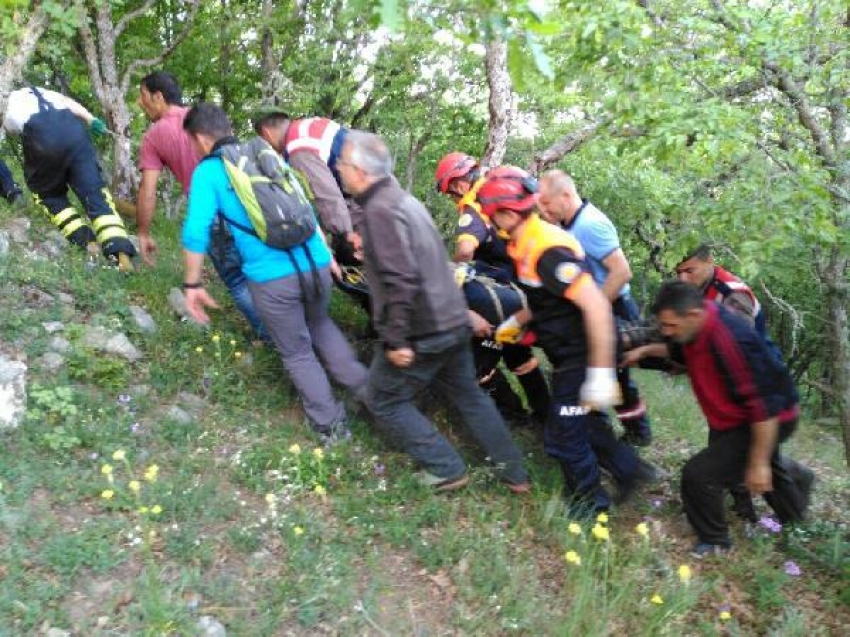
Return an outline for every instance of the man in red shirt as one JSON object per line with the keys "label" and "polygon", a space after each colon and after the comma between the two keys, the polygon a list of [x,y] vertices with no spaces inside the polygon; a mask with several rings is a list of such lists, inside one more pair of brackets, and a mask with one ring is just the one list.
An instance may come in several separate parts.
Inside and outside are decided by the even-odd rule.
{"label": "man in red shirt", "polygon": [[743,320],[716,303],[704,299],[701,290],[684,281],[671,281],[662,285],[653,307],[662,334],[671,343],[647,345],[655,356],[668,351],[673,359],[685,365],[696,397],[710,427],[709,445],[686,462],[682,472],[681,489],[684,511],[699,537],[693,553],[698,556],[721,552],[729,548],[731,543],[724,516],[723,497],[725,490],[743,482],[753,495],[763,494],[783,523],[800,521],[804,518],[814,474],[800,465],[779,462],[779,445],[795,431],[799,415],[798,394],[787,368],[769,352],[763,339]]}
{"label": "man in red shirt", "polygon": [[[150,266],[154,265],[157,245],[150,233],[150,225],[155,211],[157,184],[162,168],[168,168],[182,186],[184,195],[188,194],[193,172],[201,159],[183,127],[183,123],[189,108],[182,106],[182,89],[173,75],[163,71],[156,71],[141,79],[138,103],[152,123],[143,137],[139,154],[139,167],[142,173],[136,208],[137,234],[143,260]],[[242,268],[242,261],[231,236],[224,224],[218,223],[214,228],[209,250],[209,256],[219,276],[227,288],[237,307],[249,322],[255,334],[265,336],[261,320],[254,307]]]}

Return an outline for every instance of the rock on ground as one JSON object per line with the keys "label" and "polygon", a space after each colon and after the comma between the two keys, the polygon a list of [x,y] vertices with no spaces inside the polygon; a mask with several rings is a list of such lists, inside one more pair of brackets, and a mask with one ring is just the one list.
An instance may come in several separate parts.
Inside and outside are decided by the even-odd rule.
{"label": "rock on ground", "polygon": [[156,332],[157,326],[154,320],[146,310],[140,306],[134,305],[130,305],[129,310],[139,330],[145,333],[151,334]]}
{"label": "rock on ground", "polygon": [[102,351],[120,356],[131,362],[135,362],[139,360],[143,357],[142,353],[130,342],[126,335],[114,332],[102,327],[87,326],[82,339],[83,345],[99,351]]}
{"label": "rock on ground", "polygon": [[27,366],[22,362],[10,360],[0,355],[0,430],[14,428],[19,426],[26,412],[26,380]]}

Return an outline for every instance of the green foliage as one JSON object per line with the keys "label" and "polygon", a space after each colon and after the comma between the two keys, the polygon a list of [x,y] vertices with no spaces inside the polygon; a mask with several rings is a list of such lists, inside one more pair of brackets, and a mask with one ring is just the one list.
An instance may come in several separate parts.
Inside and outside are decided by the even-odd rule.
{"label": "green foliage", "polygon": [[41,436],[42,443],[54,451],[66,451],[78,447],[82,441],[76,434],[76,426],[79,413],[74,390],[70,387],[60,386],[53,388],[46,388],[39,385],[34,385],[28,395],[30,403],[27,412],[27,419],[34,424],[39,425],[46,429]]}
{"label": "green foliage", "polygon": [[126,387],[129,381],[131,368],[127,361],[93,350],[81,348],[76,348],[70,352],[66,361],[69,378],[81,382],[89,382],[111,392],[116,392]]}

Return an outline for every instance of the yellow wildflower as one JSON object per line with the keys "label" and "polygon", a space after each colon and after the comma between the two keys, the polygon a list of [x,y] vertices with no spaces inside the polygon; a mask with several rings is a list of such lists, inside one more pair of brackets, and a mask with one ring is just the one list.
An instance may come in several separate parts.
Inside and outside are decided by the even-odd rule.
{"label": "yellow wildflower", "polygon": [[132,491],[137,493],[140,490],[141,486],[138,480],[131,480],[128,484],[128,488]]}
{"label": "yellow wildflower", "polygon": [[592,533],[595,538],[599,540],[609,540],[609,530],[605,527],[597,523],[592,529]]}
{"label": "yellow wildflower", "polygon": [[114,495],[114,491],[110,489],[109,489],[102,491],[101,496],[104,499],[108,499],[106,500],[112,499],[113,495]]}
{"label": "yellow wildflower", "polygon": [[155,515],[157,515],[161,513],[163,508],[159,505],[154,505],[151,509],[151,513]]}
{"label": "yellow wildflower", "polygon": [[265,497],[265,501],[270,505],[274,505],[276,503],[277,499],[276,495],[272,493],[268,493]]}
{"label": "yellow wildflower", "polygon": [[299,455],[301,451],[300,445],[296,443],[290,446],[288,452],[294,455]]}
{"label": "yellow wildflower", "polygon": [[580,535],[582,531],[581,527],[578,523],[574,522],[570,522],[568,529],[569,532],[576,535]]}
{"label": "yellow wildflower", "polygon": [[154,530],[150,530],[148,534],[150,540],[151,539],[152,540],[156,538],[157,536],[157,532]]}
{"label": "yellow wildflower", "polygon": [[145,506],[143,506],[138,509],[138,513],[143,514],[147,514],[149,510],[149,508]]}
{"label": "yellow wildflower", "polygon": [[156,481],[158,475],[159,467],[154,464],[149,466],[146,470],[144,474],[145,479],[151,482]]}
{"label": "yellow wildflower", "polygon": [[664,602],[663,598],[658,594],[656,593],[650,598],[650,602],[657,605],[662,605]]}
{"label": "yellow wildflower", "polygon": [[293,532],[295,536],[299,536],[304,534],[304,529],[300,526],[296,526],[293,528]]}
{"label": "yellow wildflower", "polygon": [[596,519],[598,523],[604,524],[608,522],[609,520],[607,513],[603,512],[599,513]]}
{"label": "yellow wildflower", "polygon": [[317,447],[313,450],[312,454],[316,459],[321,460],[324,456],[324,452],[322,448]]}
{"label": "yellow wildflower", "polygon": [[195,349],[196,352],[198,353],[202,353],[204,350],[202,346],[197,346]]}
{"label": "yellow wildflower", "polygon": [[635,526],[635,531],[640,535],[647,538],[649,531],[648,526],[644,521]]}
{"label": "yellow wildflower", "polygon": [[234,357],[236,358],[240,358],[242,357],[242,353],[241,351],[237,351],[234,353]]}
{"label": "yellow wildflower", "polygon": [[581,558],[576,552],[571,550],[565,554],[565,558],[567,562],[572,564],[579,565],[581,564]]}
{"label": "yellow wildflower", "polygon": [[724,622],[730,620],[732,616],[730,612],[726,610],[724,610],[719,613],[719,619]]}
{"label": "yellow wildflower", "polygon": [[216,334],[214,334],[211,339],[214,343],[218,343],[219,342],[221,338],[220,335]]}
{"label": "yellow wildflower", "polygon": [[235,339],[231,339],[229,342],[230,345],[232,346],[236,346],[237,342]]}
{"label": "yellow wildflower", "polygon": [[691,580],[692,572],[689,566],[683,563],[678,570],[678,574],[680,579],[683,583],[687,583]]}
{"label": "yellow wildflower", "polygon": [[116,461],[121,461],[125,460],[126,456],[125,450],[121,449],[117,449],[112,455],[112,459]]}
{"label": "yellow wildflower", "polygon": [[326,493],[326,489],[321,485],[316,485],[313,490],[317,495],[324,496]]}
{"label": "yellow wildflower", "polygon": [[108,464],[104,464],[101,468],[101,473],[104,475],[109,476],[111,475],[113,471],[113,467],[112,466]]}

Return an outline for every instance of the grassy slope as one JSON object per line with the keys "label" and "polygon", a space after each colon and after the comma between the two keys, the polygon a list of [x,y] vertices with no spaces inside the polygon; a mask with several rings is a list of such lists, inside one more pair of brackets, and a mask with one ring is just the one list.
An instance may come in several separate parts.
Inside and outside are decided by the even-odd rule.
{"label": "grassy slope", "polygon": [[[611,516],[608,541],[594,539],[587,523],[574,535],[559,503],[559,474],[543,455],[535,432],[519,432],[537,484],[531,497],[513,498],[478,467],[469,490],[441,498],[414,484],[406,457],[389,452],[359,420],[354,443],[318,455],[274,353],[251,345],[221,286],[212,283],[213,295],[225,304],[208,334],[176,320],[165,299],[169,288],[181,281],[175,226],[161,220],[156,229],[162,254],[158,268],[126,278],[109,269],[87,270],[81,256],[70,251],[60,261],[29,260],[18,247],[0,262],[0,351],[28,357],[31,421],[2,437],[0,464],[0,635],[29,634],[52,625],[86,635],[187,633],[196,615],[214,615],[235,635],[335,634],[714,634],[837,635],[850,621],[846,583],[849,573],[848,482],[837,431],[807,425],[790,447],[793,454],[817,468],[820,477],[811,523],[781,539],[761,530],[750,541],[736,522],[738,547],[732,560],[697,563],[686,556],[692,537],[676,503],[678,467],[704,440],[705,429],[685,383],[653,374],[639,376],[654,416],[657,444],[644,454],[671,472],[669,477]],[[132,368],[74,346],[64,369],[49,375],[36,362],[51,338],[40,324],[51,319],[121,328],[146,354]],[[204,413],[188,425],[170,420],[163,410],[183,390],[206,398]],[[149,308],[160,329],[150,337],[135,331],[126,307],[133,302]],[[349,331],[362,327],[362,317],[341,298],[333,310]],[[76,304],[39,303],[33,289],[72,293]],[[798,578],[783,573],[784,562],[794,560],[803,571]],[[49,226],[34,217],[33,239],[43,238]],[[461,436],[444,413],[436,415],[452,436]],[[141,477],[152,463],[160,468],[155,483]],[[112,485],[100,470],[104,463],[114,465]],[[693,572],[684,584],[677,569],[685,563]],[[474,449],[465,445],[473,467],[482,466]],[[563,560],[570,549],[582,560],[579,566]],[[0,203],[0,226],[14,215]],[[646,540],[634,530],[640,521],[648,523]],[[137,495],[127,485],[132,476],[142,483]],[[64,336],[75,344],[79,330],[71,327]],[[147,395],[132,394],[137,384],[149,387]],[[127,461],[110,459],[118,449],[126,452]],[[36,384],[53,391],[33,393]]]}

